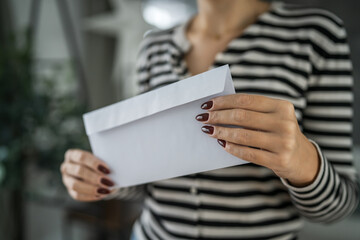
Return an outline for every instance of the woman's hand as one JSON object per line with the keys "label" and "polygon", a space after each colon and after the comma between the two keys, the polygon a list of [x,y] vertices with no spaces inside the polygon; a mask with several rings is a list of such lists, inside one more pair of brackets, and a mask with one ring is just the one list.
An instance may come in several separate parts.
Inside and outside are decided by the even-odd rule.
{"label": "woman's hand", "polygon": [[[287,101],[258,95],[242,94],[235,94],[225,96],[217,97],[208,102],[204,103],[201,108],[210,111],[196,116],[197,120],[209,125],[202,127],[202,130],[210,136],[218,139],[219,144],[224,147],[227,152],[247,161],[272,169],[278,176],[286,179],[293,185],[299,187],[305,186],[313,182],[317,175],[320,163],[320,158],[315,147],[301,131],[298,125],[293,104]],[[214,124],[222,124],[237,125],[244,128],[233,128],[218,126]],[[247,147],[249,146],[259,148],[259,149]]]}
{"label": "woman's hand", "polygon": [[69,149],[65,154],[65,159],[61,166],[62,180],[72,198],[79,201],[95,201],[100,200],[112,191],[107,188],[115,185],[106,175],[110,173],[108,166],[102,161],[89,152],[77,149]]}

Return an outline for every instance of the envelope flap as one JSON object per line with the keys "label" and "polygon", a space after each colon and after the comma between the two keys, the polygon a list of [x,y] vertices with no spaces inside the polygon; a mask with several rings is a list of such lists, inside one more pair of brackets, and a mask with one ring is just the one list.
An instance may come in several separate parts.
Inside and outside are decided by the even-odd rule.
{"label": "envelope flap", "polygon": [[179,106],[202,98],[222,92],[224,89],[227,75],[230,71],[229,66],[225,65],[197,75],[151,91],[133,97],[91,112],[84,114],[83,117],[87,135],[106,130],[143,118],[171,108]]}

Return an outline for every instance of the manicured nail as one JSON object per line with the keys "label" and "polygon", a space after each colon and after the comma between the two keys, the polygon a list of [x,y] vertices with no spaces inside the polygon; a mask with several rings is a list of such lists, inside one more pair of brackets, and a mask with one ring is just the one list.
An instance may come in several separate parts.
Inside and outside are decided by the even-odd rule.
{"label": "manicured nail", "polygon": [[217,140],[220,145],[225,148],[226,146],[226,141],[219,139]]}
{"label": "manicured nail", "polygon": [[110,172],[110,170],[104,166],[103,165],[99,165],[98,168],[98,170],[106,174],[109,174]]}
{"label": "manicured nail", "polygon": [[213,101],[209,101],[204,103],[201,105],[201,108],[206,110],[210,109],[213,105]]}
{"label": "manicured nail", "polygon": [[103,188],[98,188],[97,191],[99,194],[108,194],[111,192],[107,189]]}
{"label": "manicured nail", "polygon": [[201,121],[207,121],[209,117],[209,114],[207,113],[202,113],[204,114],[200,114],[196,116],[196,120]]}
{"label": "manicured nail", "polygon": [[209,134],[213,134],[214,130],[214,127],[210,126],[204,126],[200,129],[205,133]]}
{"label": "manicured nail", "polygon": [[114,183],[112,181],[105,178],[101,178],[101,183],[103,184],[112,187],[110,186],[114,186]]}

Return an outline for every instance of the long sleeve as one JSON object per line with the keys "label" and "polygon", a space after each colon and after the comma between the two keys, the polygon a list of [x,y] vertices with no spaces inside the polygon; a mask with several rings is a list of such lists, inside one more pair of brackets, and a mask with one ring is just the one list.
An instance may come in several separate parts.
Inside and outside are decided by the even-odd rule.
{"label": "long sleeve", "polygon": [[306,95],[307,105],[303,113],[303,133],[316,148],[321,159],[320,170],[314,182],[308,186],[301,188],[294,187],[285,180],[281,179],[288,188],[293,202],[301,215],[312,221],[327,223],[338,221],[350,215],[357,207],[359,196],[358,176],[353,161],[353,139],[352,135],[353,129],[353,85],[352,64],[350,58],[350,52],[345,29],[341,20],[334,17],[333,21],[328,22],[324,31],[320,34],[316,32],[312,38],[312,51],[310,57],[312,70]]}
{"label": "long sleeve", "polygon": [[135,186],[127,187],[115,189],[114,191],[104,198],[104,200],[116,199],[123,200],[133,200],[131,201],[138,200],[142,200],[145,195],[145,186],[147,185],[139,185]]}

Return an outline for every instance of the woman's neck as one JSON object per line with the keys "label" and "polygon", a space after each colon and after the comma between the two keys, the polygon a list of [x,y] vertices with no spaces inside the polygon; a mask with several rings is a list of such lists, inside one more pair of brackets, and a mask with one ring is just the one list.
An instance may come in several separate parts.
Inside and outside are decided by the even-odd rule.
{"label": "woman's neck", "polygon": [[270,3],[265,2],[258,0],[198,0],[198,13],[194,19],[191,30],[201,33],[210,37],[219,38],[231,34],[236,34],[247,26],[256,21],[258,16],[269,9]]}

